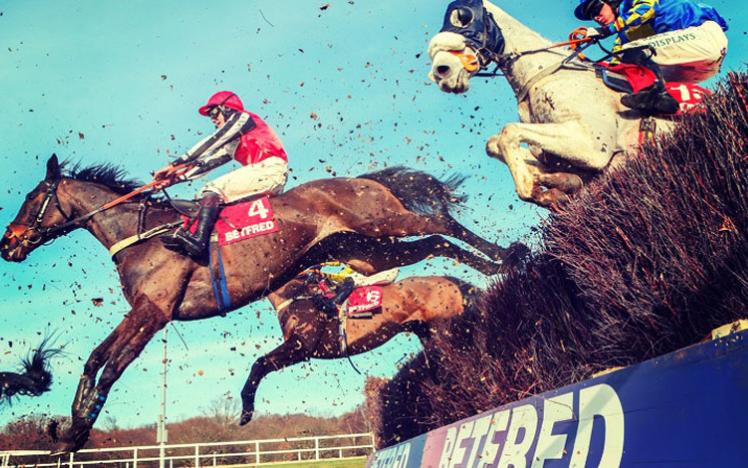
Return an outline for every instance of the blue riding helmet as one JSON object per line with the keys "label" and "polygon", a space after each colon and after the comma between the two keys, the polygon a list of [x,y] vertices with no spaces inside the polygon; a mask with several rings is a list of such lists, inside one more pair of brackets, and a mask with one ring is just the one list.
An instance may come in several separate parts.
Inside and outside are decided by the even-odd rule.
{"label": "blue riding helmet", "polygon": [[593,19],[605,3],[609,4],[615,13],[622,2],[622,0],[579,0],[579,4],[575,9],[574,13],[577,19],[584,21],[588,21]]}
{"label": "blue riding helmet", "polygon": [[487,50],[497,54],[502,54],[505,46],[505,41],[500,29],[493,19],[492,15],[484,8],[482,0],[455,0],[448,5],[441,32],[452,32],[462,35],[476,51]]}

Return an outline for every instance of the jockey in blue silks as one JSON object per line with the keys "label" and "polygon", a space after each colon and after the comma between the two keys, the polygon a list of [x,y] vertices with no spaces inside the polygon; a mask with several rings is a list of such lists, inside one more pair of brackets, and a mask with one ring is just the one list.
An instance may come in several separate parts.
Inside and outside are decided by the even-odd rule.
{"label": "jockey in blue silks", "polygon": [[575,10],[575,16],[582,20],[595,20],[601,27],[587,29],[587,37],[605,37],[617,35],[613,51],[621,62],[643,66],[653,71],[657,77],[655,84],[635,94],[623,96],[620,102],[630,108],[647,113],[665,114],[678,112],[678,103],[666,92],[664,80],[692,83],[698,83],[718,73],[727,50],[727,38],[724,33],[728,28],[727,23],[713,7],[690,0],[579,0],[579,4]]}

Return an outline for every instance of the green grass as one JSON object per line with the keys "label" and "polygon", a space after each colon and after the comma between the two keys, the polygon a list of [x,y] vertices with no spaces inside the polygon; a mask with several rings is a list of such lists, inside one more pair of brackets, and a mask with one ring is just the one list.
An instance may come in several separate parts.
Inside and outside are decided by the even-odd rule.
{"label": "green grass", "polygon": [[324,460],[315,462],[311,461],[295,462],[257,465],[229,465],[233,468],[237,468],[272,467],[276,466],[280,468],[362,468],[365,466],[367,458],[365,457],[361,457],[357,458],[340,460]]}

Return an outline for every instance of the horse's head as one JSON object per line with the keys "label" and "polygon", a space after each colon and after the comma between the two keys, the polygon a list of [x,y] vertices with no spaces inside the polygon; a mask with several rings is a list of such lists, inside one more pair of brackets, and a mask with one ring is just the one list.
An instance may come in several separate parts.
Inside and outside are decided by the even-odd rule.
{"label": "horse's head", "polygon": [[490,64],[490,62],[503,53],[505,44],[501,30],[497,25],[492,16],[485,8],[481,0],[456,0],[448,5],[441,31],[431,39],[429,46],[429,55],[432,61],[432,68],[428,76],[445,92],[462,93],[468,91],[470,78]]}
{"label": "horse's head", "polygon": [[70,217],[63,211],[57,192],[57,188],[63,178],[57,156],[53,154],[47,162],[47,172],[45,177],[27,196],[14,221],[7,226],[6,231],[0,243],[0,254],[5,261],[21,262],[37,247],[59,236],[60,232],[54,228],[66,222]]}

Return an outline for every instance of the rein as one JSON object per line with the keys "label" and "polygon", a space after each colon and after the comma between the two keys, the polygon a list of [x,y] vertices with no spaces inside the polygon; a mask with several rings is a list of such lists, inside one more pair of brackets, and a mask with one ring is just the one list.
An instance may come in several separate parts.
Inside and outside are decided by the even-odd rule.
{"label": "rein", "polygon": [[[576,58],[584,59],[583,50],[592,45],[599,43],[593,38],[585,38],[583,39],[573,39],[555,44],[542,48],[504,54],[498,54],[484,48],[479,48],[478,52],[478,56],[462,51],[448,51],[452,54],[458,57],[467,71],[471,73],[478,70],[487,70],[489,62],[495,62],[496,68],[491,72],[485,72],[479,71],[472,76],[481,77],[492,77],[503,76],[498,70],[510,66],[519,59],[526,56],[549,51],[556,48],[571,46],[573,50],[572,54],[563,59],[553,71],[557,71],[572,60]],[[480,53],[488,55],[488,60],[480,60]]]}
{"label": "rein", "polygon": [[[172,184],[169,178],[161,180],[155,180],[113,200],[85,214],[66,222],[61,225],[51,227],[46,229],[45,233],[58,231],[87,220],[100,213],[116,206],[142,193],[152,189],[159,190]],[[176,166],[174,173],[178,176],[187,172],[187,165]]]}

